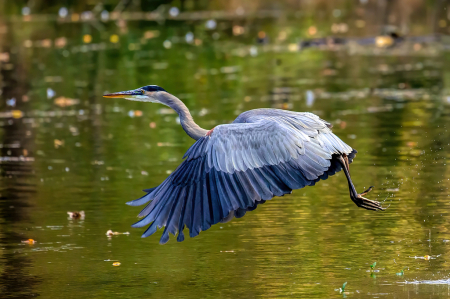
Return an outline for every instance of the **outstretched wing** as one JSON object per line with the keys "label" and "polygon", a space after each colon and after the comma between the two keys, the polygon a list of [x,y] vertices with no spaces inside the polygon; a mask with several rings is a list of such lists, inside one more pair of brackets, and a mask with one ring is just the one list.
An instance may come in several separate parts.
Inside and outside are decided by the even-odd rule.
{"label": "outstretched wing", "polygon": [[356,152],[331,132],[326,123],[313,114],[307,113],[303,114],[290,112],[287,116],[252,115],[244,119],[245,123],[235,123],[217,126],[207,135],[196,141],[186,153],[185,159],[177,169],[159,186],[148,190],[149,194],[127,204],[135,206],[150,202],[138,215],[143,218],[132,226],[139,227],[151,224],[141,237],[146,237],[156,232],[157,228],[166,227],[159,243],[166,243],[169,238],[169,233],[178,234],[177,241],[184,240],[183,228],[188,226],[191,238],[219,222],[234,217],[242,217],[246,211],[254,209],[258,204],[277,196],[281,196],[308,185],[314,185],[319,179],[324,179],[340,170],[339,164],[332,161],[332,154],[346,153],[351,160]]}

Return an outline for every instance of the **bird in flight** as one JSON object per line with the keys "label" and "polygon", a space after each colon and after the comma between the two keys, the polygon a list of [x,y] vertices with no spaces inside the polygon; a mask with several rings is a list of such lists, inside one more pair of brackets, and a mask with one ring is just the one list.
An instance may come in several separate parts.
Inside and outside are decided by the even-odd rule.
{"label": "bird in flight", "polygon": [[350,177],[349,166],[357,152],[331,132],[331,124],[308,112],[297,112],[275,109],[256,109],[244,112],[237,117],[232,123],[219,125],[209,130],[203,129],[195,123],[187,107],[182,101],[159,86],[149,85],[133,90],[104,94],[105,98],[124,98],[130,100],[164,104],[177,112],[183,129],[195,142],[184,155],[184,160],[175,171],[158,186],[153,188],[144,190],[147,194],[136,200],[126,203],[132,206],[147,204],[138,216],[142,218],[133,227],[149,226],[141,237],[148,237],[164,226],[160,242],[164,245],[169,239],[169,233],[176,235],[179,242],[184,240],[183,228],[188,227],[190,237],[195,237],[215,224],[244,216],[246,212],[254,210],[257,206],[274,197],[292,193],[292,190],[314,185],[318,180],[324,180],[342,169],[347,179],[350,193],[350,199],[359,207],[369,210],[385,210],[379,202],[364,197],[372,188],[358,194]]}

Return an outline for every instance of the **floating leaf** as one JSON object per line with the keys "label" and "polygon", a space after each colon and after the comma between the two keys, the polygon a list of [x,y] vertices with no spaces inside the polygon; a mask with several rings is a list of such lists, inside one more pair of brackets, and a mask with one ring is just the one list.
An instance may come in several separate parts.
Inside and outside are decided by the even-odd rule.
{"label": "floating leaf", "polygon": [[92,40],[92,36],[88,34],[87,34],[83,36],[83,42],[86,43],[90,43]]}
{"label": "floating leaf", "polygon": [[82,221],[85,217],[85,213],[84,211],[76,212],[78,211],[71,212],[69,211],[67,212],[69,219],[82,219]]}
{"label": "floating leaf", "polygon": [[111,236],[119,234],[116,232],[111,231],[113,230],[108,230],[106,233],[107,236]]}
{"label": "floating leaf", "polygon": [[119,41],[119,36],[116,34],[114,34],[110,36],[110,42],[113,43],[118,43]]}
{"label": "floating leaf", "polygon": [[13,118],[17,119],[22,118],[24,114],[23,113],[22,111],[18,110],[12,110],[11,113]]}
{"label": "floating leaf", "polygon": [[122,264],[119,262],[115,262],[111,265],[115,266],[119,266]]}
{"label": "floating leaf", "polygon": [[60,148],[58,147],[64,146],[64,140],[62,140],[54,139],[54,147],[56,148]]}
{"label": "floating leaf", "polygon": [[36,241],[32,239],[30,239],[22,241],[22,243],[29,244],[33,244],[38,243]]}
{"label": "floating leaf", "polygon": [[110,237],[110,236],[124,234],[124,235],[128,235],[131,233],[127,232],[122,232],[124,233],[118,232],[113,232],[112,230],[108,230],[106,233],[106,235]]}
{"label": "floating leaf", "polygon": [[54,102],[57,106],[62,107],[72,106],[80,103],[81,102],[77,99],[67,98],[62,96],[55,99]]}

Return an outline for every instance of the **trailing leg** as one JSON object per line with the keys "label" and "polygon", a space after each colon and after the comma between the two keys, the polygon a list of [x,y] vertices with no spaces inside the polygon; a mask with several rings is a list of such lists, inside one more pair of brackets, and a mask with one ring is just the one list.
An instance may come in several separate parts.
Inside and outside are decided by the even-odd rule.
{"label": "trailing leg", "polygon": [[371,200],[364,197],[363,196],[370,192],[373,188],[373,185],[363,192],[358,194],[354,186],[350,176],[348,159],[345,154],[338,156],[338,160],[342,167],[347,179],[349,187],[350,195],[351,200],[359,207],[370,210],[386,210],[381,206],[380,202]]}

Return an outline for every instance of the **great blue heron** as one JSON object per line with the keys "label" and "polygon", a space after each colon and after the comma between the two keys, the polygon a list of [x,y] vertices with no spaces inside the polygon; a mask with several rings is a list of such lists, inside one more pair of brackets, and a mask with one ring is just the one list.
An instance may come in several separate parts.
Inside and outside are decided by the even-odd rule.
{"label": "great blue heron", "polygon": [[230,124],[219,125],[210,130],[205,130],[195,123],[188,109],[182,101],[159,86],[151,85],[132,90],[106,94],[106,98],[124,98],[128,100],[159,103],[169,106],[178,113],[181,125],[187,134],[196,141],[187,151],[181,164],[161,185],[144,191],[148,193],[137,200],[126,203],[132,206],[141,205],[151,201],[139,214],[142,219],[132,226],[141,227],[151,224],[141,237],[146,237],[156,232],[157,228],[165,227],[159,243],[164,244],[169,240],[169,233],[176,235],[179,242],[184,240],[183,230],[187,225],[190,237],[194,237],[214,224],[228,221],[235,217],[240,218],[248,211],[254,210],[258,205],[276,196],[292,193],[292,190],[314,185],[317,181],[325,179],[343,169],[348,181],[351,200],[359,207],[370,210],[384,210],[380,203],[363,197],[372,187],[362,193],[358,194],[352,182],[349,171],[349,165],[357,152],[330,131],[332,125],[309,112],[302,113],[275,109],[256,109],[242,113]]}

